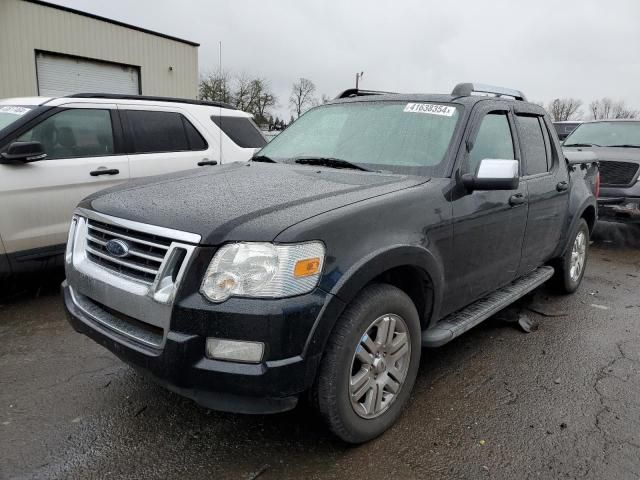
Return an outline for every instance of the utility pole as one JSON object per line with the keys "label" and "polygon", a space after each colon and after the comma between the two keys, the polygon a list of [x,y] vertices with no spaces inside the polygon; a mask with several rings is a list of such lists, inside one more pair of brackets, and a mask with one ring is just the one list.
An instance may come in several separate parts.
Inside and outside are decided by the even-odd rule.
{"label": "utility pole", "polygon": [[361,72],[356,73],[356,90],[358,90],[359,86],[359,82],[363,76],[364,74],[365,73],[361,71]]}

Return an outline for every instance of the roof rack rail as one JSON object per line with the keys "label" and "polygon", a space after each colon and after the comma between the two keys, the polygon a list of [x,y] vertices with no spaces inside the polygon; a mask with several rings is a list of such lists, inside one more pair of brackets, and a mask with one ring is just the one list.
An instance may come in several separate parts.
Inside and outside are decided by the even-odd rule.
{"label": "roof rack rail", "polygon": [[498,97],[505,96],[509,96],[521,101],[526,101],[526,97],[521,91],[513,89],[483,84],[473,83],[459,83],[452,91],[452,96],[469,96],[475,93],[483,93],[492,94]]}
{"label": "roof rack rail", "polygon": [[337,95],[335,99],[351,98],[359,96],[379,95],[390,94],[395,94],[396,92],[381,91],[369,90],[365,90],[353,88],[344,91]]}
{"label": "roof rack rail", "polygon": [[118,94],[96,93],[78,93],[69,95],[64,98],[88,98],[103,99],[126,100],[163,101],[161,102],[183,103],[197,105],[210,106],[236,110],[238,109],[230,104],[224,102],[214,101],[209,101],[168,97],[138,95]]}

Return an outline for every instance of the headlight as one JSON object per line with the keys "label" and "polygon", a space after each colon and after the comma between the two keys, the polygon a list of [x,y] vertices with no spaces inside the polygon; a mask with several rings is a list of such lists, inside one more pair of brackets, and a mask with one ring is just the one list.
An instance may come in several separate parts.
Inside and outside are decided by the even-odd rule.
{"label": "headlight", "polygon": [[269,243],[236,243],[223,246],[216,252],[205,274],[200,291],[205,297],[214,302],[221,302],[232,296],[267,298],[280,298],[307,293],[314,289],[319,280],[324,261],[325,251],[322,242],[307,242],[307,243],[284,245],[276,245]]}

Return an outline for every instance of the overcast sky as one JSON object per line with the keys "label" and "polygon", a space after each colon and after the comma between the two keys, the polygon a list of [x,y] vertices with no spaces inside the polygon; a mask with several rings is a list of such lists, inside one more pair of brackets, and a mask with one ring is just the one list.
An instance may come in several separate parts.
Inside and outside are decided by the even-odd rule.
{"label": "overcast sky", "polygon": [[626,100],[633,108],[640,108],[640,0],[491,1],[485,2],[466,0],[450,1],[402,0],[391,1],[263,0],[112,0],[108,2],[91,0],[50,0],[57,3],[201,43],[199,61],[201,72],[216,69],[218,64],[218,42],[222,41],[224,70],[260,75],[269,79],[279,101],[278,113],[289,115],[288,100],[292,82],[300,77],[310,78],[316,85],[319,93],[333,96],[341,90],[354,86],[356,71],[365,71],[361,88],[406,92],[447,93],[459,81],[477,81],[521,89],[532,100],[547,102],[556,97],[577,96],[587,105],[592,99],[606,96]]}

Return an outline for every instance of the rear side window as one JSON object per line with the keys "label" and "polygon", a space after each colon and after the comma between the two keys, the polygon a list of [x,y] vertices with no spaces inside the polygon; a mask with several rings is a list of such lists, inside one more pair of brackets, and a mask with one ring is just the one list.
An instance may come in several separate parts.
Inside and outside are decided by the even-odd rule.
{"label": "rear side window", "polygon": [[267,142],[253,122],[249,118],[245,117],[217,116],[211,116],[212,121],[237,145],[242,148],[262,148]]}
{"label": "rear side window", "polygon": [[532,175],[542,173],[549,171],[547,152],[547,148],[545,142],[541,122],[541,118],[537,116],[532,116],[516,115],[516,120],[520,135],[521,145],[526,167],[525,166],[526,175]]}
{"label": "rear side window", "polygon": [[207,144],[205,140],[202,136],[197,130],[186,118],[182,116],[183,123],[185,128],[189,145],[189,150],[207,150]]}
{"label": "rear side window", "polygon": [[494,112],[486,115],[483,119],[469,156],[469,172],[476,172],[480,161],[484,159],[498,159],[511,160],[515,159],[512,136],[508,120],[507,114],[502,112]]}
{"label": "rear side window", "polygon": [[192,124],[180,113],[172,112],[129,110],[126,113],[132,137],[133,153],[154,153],[196,150],[205,150],[207,146],[206,142]]}

